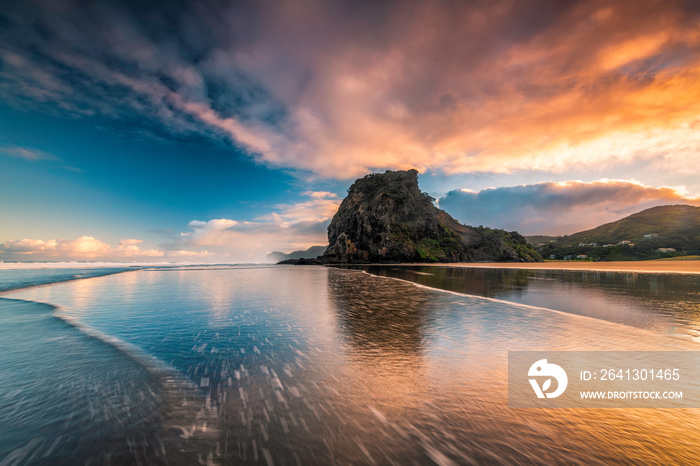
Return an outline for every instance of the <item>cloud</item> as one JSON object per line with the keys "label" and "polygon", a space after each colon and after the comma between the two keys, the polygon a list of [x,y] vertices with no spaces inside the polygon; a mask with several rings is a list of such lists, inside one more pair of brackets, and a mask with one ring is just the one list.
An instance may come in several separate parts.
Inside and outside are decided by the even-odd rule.
{"label": "cloud", "polygon": [[23,260],[31,259],[37,260],[130,260],[158,258],[170,255],[170,253],[153,249],[142,249],[138,246],[143,241],[135,239],[122,239],[115,248],[91,236],[82,236],[74,240],[62,239],[54,239],[46,241],[38,239],[30,239],[10,240],[0,244],[0,252],[6,253],[8,258]]}
{"label": "cloud", "polygon": [[690,196],[684,188],[658,187],[648,186],[635,181],[603,179],[591,182],[576,181],[556,182],[547,182],[509,187],[489,188],[476,192],[467,189],[451,191],[439,200],[440,207],[464,223],[472,225],[481,225],[518,231],[523,234],[540,234],[563,235],[595,227],[601,224],[613,221],[652,206],[678,204],[700,205],[700,198]]}
{"label": "cloud", "polygon": [[0,153],[4,154],[4,155],[23,159],[31,162],[38,161],[60,161],[59,158],[49,153],[39,150],[31,148],[26,148],[15,146],[7,146],[5,147],[0,147]]}
{"label": "cloud", "polygon": [[144,242],[142,240],[134,239],[124,239],[119,242],[117,247],[114,251],[110,251],[113,255],[127,257],[162,257],[166,254],[162,251],[153,249],[143,250],[138,245]]}
{"label": "cloud", "polygon": [[172,250],[167,252],[167,256],[173,258],[206,258],[215,254],[211,252],[206,250],[201,251],[181,250]]}
{"label": "cloud", "polygon": [[107,256],[111,253],[113,249],[109,245],[89,236],[82,236],[74,240],[56,239],[46,241],[34,239],[11,240],[4,243],[0,244],[0,251],[7,253],[25,255],[31,255],[40,254],[44,256],[50,256],[70,258],[79,258],[90,259]]}
{"label": "cloud", "polygon": [[135,239],[124,239],[118,242],[119,246],[131,246],[141,244],[143,243],[143,240]]}
{"label": "cloud", "polygon": [[40,0],[34,3],[10,2],[2,15],[4,32],[0,36],[0,97],[20,107],[42,105],[55,111],[88,118],[118,119],[156,135],[202,135],[217,143],[235,145],[267,165],[307,170],[328,177],[347,179],[375,169],[396,168],[441,169],[447,173],[486,172],[506,173],[532,169],[557,173],[572,168],[621,166],[648,160],[667,168],[681,160],[693,167],[700,161],[700,33],[697,27],[700,12],[691,2],[640,0],[555,2],[472,1],[366,2],[360,9],[355,2],[310,0],[303,2],[265,0],[217,4],[194,2],[175,10],[164,3],[145,14],[131,3],[113,2],[78,8],[78,0]]}
{"label": "cloud", "polygon": [[47,240],[31,239],[10,240],[0,244],[0,251],[5,259],[20,260],[99,260],[149,261],[158,258],[164,259],[233,262],[264,262],[268,253],[276,250],[289,251],[327,244],[327,227],[332,216],[337,210],[340,200],[336,194],[323,191],[308,191],[303,194],[309,198],[297,203],[278,204],[272,213],[259,217],[252,221],[237,220],[221,218],[206,221],[194,220],[188,223],[188,230],[174,237],[172,232],[160,232],[171,238],[169,242],[156,249],[143,248],[143,240],[131,238],[123,239],[114,247],[91,236],[82,236],[74,240],[62,239]]}
{"label": "cloud", "polygon": [[270,220],[280,222],[286,225],[294,224],[300,222],[322,222],[330,219],[335,213],[340,205],[341,201],[336,194],[324,191],[307,191],[301,194],[309,197],[309,200],[290,204],[280,204],[276,206],[276,211],[270,214],[259,217],[258,220]]}
{"label": "cloud", "polygon": [[193,221],[189,223],[191,231],[181,236],[177,242],[169,247],[204,247],[216,254],[226,256],[230,262],[265,262],[267,254],[275,250],[288,251],[308,248],[313,245],[327,244],[326,230],[329,221],[288,223],[279,220],[254,222],[223,219],[214,219],[209,221]]}
{"label": "cloud", "polygon": [[218,253],[225,253],[232,260],[242,262],[260,262],[266,260],[266,255],[274,250],[287,251],[306,249],[312,245],[327,245],[327,227],[341,202],[334,193],[319,191],[309,191],[305,193],[309,200],[291,204],[282,204],[277,206],[275,211],[251,221],[240,221],[229,219],[214,219],[207,221],[194,220],[188,223],[190,231],[182,233],[172,247],[206,247]]}
{"label": "cloud", "polygon": [[52,240],[48,241],[29,239],[22,239],[20,240],[11,240],[4,243],[0,244],[0,251],[4,252],[20,254],[32,254],[45,251],[54,251],[56,248],[57,240]]}

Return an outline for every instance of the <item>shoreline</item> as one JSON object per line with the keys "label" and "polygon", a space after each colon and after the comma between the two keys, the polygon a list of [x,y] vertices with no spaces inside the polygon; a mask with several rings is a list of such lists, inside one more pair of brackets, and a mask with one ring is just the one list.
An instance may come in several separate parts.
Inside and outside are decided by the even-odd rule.
{"label": "shoreline", "polygon": [[449,267],[478,268],[513,269],[551,270],[582,271],[624,272],[633,273],[669,273],[700,274],[700,261],[622,261],[618,262],[551,262],[511,263],[436,263],[432,264],[420,263],[376,264],[366,264],[374,265],[426,266]]}

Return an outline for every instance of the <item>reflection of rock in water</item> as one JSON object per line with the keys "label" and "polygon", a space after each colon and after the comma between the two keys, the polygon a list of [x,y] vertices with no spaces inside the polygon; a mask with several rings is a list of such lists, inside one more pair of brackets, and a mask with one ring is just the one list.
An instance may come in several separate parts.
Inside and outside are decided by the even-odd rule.
{"label": "reflection of rock in water", "polygon": [[452,267],[416,266],[389,267],[385,266],[366,266],[364,269],[373,274],[398,278],[419,283],[432,288],[443,289],[456,292],[498,298],[504,296],[520,295],[526,291],[529,283],[529,279],[535,275],[536,271],[521,269],[499,269]]}
{"label": "reflection of rock in water", "polygon": [[431,292],[413,285],[394,280],[381,279],[359,272],[329,273],[329,296],[338,325],[338,333],[345,342],[344,353],[349,356],[347,368],[349,376],[355,381],[354,396],[365,401],[370,392],[376,403],[391,411],[396,409],[400,411],[425,399],[426,385],[420,381],[425,380],[427,367],[424,360],[424,349],[428,343],[427,335],[434,332],[433,323],[436,317],[435,295],[430,300]]}
{"label": "reflection of rock in water", "polygon": [[662,274],[595,271],[538,270],[440,266],[375,266],[355,266],[374,275],[398,278],[434,288],[528,304],[630,325],[650,330],[695,338],[700,336],[700,276],[691,274]]}
{"label": "reflection of rock in water", "polygon": [[334,333],[330,351],[289,338],[282,334],[269,333],[255,345],[258,350],[235,356],[236,364],[226,369],[232,376],[222,389],[219,413],[221,436],[219,447],[224,464],[410,464],[418,459],[420,464],[430,464],[417,442],[404,446],[405,431],[383,417],[395,411],[402,413],[409,408],[414,409],[426,398],[421,352],[428,322],[426,309],[430,292],[410,284],[381,279],[359,272],[330,269],[328,273],[329,306],[325,312],[332,312],[338,323],[338,332],[349,345],[340,347]]}
{"label": "reflection of rock in water", "polygon": [[337,316],[340,332],[357,351],[371,351],[375,350],[410,353],[415,353],[421,350],[428,318],[424,308],[428,297],[425,291],[419,288],[391,280],[368,280],[360,273],[329,274],[329,295],[337,310]]}
{"label": "reflection of rock in water", "polygon": [[529,284],[529,279],[536,273],[530,270],[518,269],[455,268],[444,267],[436,269],[435,279],[440,282],[435,288],[445,288],[446,284],[450,290],[465,293],[497,298],[507,295],[520,295],[526,291]]}

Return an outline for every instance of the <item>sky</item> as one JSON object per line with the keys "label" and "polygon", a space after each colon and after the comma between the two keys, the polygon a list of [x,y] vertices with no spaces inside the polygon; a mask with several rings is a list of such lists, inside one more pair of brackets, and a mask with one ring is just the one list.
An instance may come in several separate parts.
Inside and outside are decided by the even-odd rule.
{"label": "sky", "polygon": [[0,6],[0,260],[100,260],[146,262],[260,262],[273,250],[287,252],[327,243],[326,227],[353,180],[372,172],[414,168],[420,172],[420,187],[437,199],[436,204],[463,223],[515,230],[523,234],[569,235],[656,205],[700,203],[700,3],[695,1],[469,1],[465,0],[337,1],[296,0],[184,1],[4,0]]}

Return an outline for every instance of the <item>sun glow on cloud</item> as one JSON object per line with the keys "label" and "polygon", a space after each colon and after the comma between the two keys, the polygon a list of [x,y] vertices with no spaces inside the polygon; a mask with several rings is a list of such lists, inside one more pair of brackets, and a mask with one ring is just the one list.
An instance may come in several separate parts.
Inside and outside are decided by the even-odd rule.
{"label": "sun glow on cloud", "polygon": [[82,236],[74,240],[56,239],[47,241],[36,239],[10,240],[0,244],[0,251],[5,258],[15,260],[148,260],[215,262],[265,262],[267,254],[275,250],[286,252],[327,243],[327,227],[331,217],[337,210],[340,200],[335,194],[323,191],[309,191],[304,194],[310,199],[296,203],[277,205],[275,210],[252,221],[245,221],[221,218],[206,221],[194,220],[188,223],[189,231],[183,232],[159,249],[142,248],[143,241],[138,239],[123,239],[114,247],[91,236]]}
{"label": "sun glow on cloud", "polygon": [[196,220],[189,223],[191,231],[180,234],[176,244],[183,247],[203,247],[224,253],[239,262],[262,262],[266,260],[266,255],[274,250],[285,252],[307,248],[314,245],[323,245],[327,243],[327,227],[332,216],[337,210],[340,200],[334,193],[320,191],[309,191],[305,193],[309,200],[291,204],[278,205],[272,213],[261,216],[254,221],[239,221],[228,219],[213,219],[205,222]]}
{"label": "sun glow on cloud", "polygon": [[212,254],[208,251],[142,249],[138,245],[144,241],[136,239],[122,239],[115,248],[91,236],[82,236],[74,240],[62,239],[45,240],[32,239],[10,240],[0,244],[0,253],[5,253],[6,257],[15,260],[49,260],[53,261],[80,260],[126,260],[130,261],[137,260],[148,261],[156,258],[167,259],[176,259],[181,257],[200,258],[206,258]]}
{"label": "sun glow on cloud", "polygon": [[82,236],[74,240],[56,239],[46,241],[33,239],[10,240],[0,244],[0,252],[16,255],[37,255],[47,258],[62,260],[68,259],[75,260],[106,259],[111,258],[116,259],[161,257],[165,256],[165,252],[151,249],[145,251],[138,246],[143,241],[134,239],[127,239],[120,241],[117,247],[115,248],[91,236]]}
{"label": "sun glow on cloud", "polygon": [[0,250],[8,259],[19,260],[82,261],[86,260],[133,261],[151,261],[157,258],[164,260],[175,260],[180,257],[205,258],[213,254],[208,251],[142,249],[139,245],[144,241],[135,239],[125,239],[120,241],[116,248],[91,236],[82,236],[74,240],[62,239],[45,240],[32,239],[10,240],[0,244]]}
{"label": "sun glow on cloud", "polygon": [[[381,2],[360,11],[349,4],[312,0],[301,10],[296,3],[262,0],[251,5],[212,11],[192,5],[179,12],[189,27],[178,32],[177,48],[169,38],[153,34],[151,21],[170,23],[165,18],[107,14],[109,9],[90,10],[83,28],[72,28],[69,8],[55,8],[47,1],[27,15],[45,15],[46,34],[31,36],[18,29],[11,44],[0,42],[0,93],[11,102],[58,102],[68,113],[123,118],[138,114],[175,134],[199,134],[228,139],[268,165],[306,170],[328,177],[348,179],[381,168],[441,169],[447,173],[482,172],[507,173],[525,169],[559,172],[572,167],[620,166],[646,159],[670,168],[678,158],[697,166],[700,112],[700,35],[697,10],[687,3],[675,1],[492,2]],[[54,60],[35,60],[32,53],[17,54],[22,50],[42,50]],[[85,76],[78,93],[72,83],[75,75]],[[49,34],[52,46],[36,38]]]}

